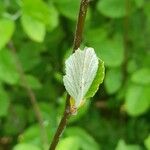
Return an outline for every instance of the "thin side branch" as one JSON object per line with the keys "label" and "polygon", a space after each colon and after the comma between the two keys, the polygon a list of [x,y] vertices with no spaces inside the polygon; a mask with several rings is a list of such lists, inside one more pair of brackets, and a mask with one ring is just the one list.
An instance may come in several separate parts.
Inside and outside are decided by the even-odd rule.
{"label": "thin side branch", "polygon": [[[81,0],[80,7],[76,29],[74,39],[73,48],[73,52],[79,48],[81,43],[83,30],[84,29],[84,25],[87,11],[89,2],[89,0]],[[66,102],[66,104],[63,116],[58,127],[51,144],[49,150],[55,150],[56,147],[59,141],[60,137],[62,134],[65,127],[66,127],[68,118],[71,116],[72,112],[71,113],[70,102],[70,97],[71,96],[67,95]]]}
{"label": "thin side branch", "polygon": [[40,127],[41,136],[43,145],[43,148],[46,149],[48,141],[48,140],[45,128],[43,122],[43,118],[41,114],[40,108],[39,107],[34,93],[28,84],[26,80],[25,74],[22,67],[21,63],[18,58],[16,53],[16,49],[13,43],[14,42],[10,42],[8,46],[9,46],[9,47],[12,51],[16,61],[18,71],[20,75],[22,83],[23,83],[23,86],[26,91],[31,103],[33,107],[33,112],[34,110],[35,115]]}

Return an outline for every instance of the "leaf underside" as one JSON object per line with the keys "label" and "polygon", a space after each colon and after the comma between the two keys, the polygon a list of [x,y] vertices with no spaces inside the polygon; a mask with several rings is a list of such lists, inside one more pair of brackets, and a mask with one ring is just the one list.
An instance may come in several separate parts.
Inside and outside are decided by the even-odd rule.
{"label": "leaf underside", "polygon": [[75,101],[75,106],[78,107],[88,91],[96,75],[98,68],[98,64],[99,62],[97,57],[95,53],[93,48],[86,48],[82,51],[79,49],[66,60],[66,74],[63,79],[65,87],[68,93],[72,96]]}

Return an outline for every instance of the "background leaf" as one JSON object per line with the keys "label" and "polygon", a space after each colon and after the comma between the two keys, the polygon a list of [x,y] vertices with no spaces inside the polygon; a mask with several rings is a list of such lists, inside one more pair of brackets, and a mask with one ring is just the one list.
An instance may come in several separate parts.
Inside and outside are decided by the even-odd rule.
{"label": "background leaf", "polygon": [[9,19],[4,18],[0,18],[0,37],[1,35],[0,42],[0,51],[9,41],[10,40],[15,28],[15,25],[13,21]]}
{"label": "background leaf", "polygon": [[78,150],[80,146],[80,141],[79,137],[74,136],[70,136],[70,137],[64,139],[59,143],[57,148],[55,149],[58,150],[63,150],[64,146],[66,150],[70,150],[70,149],[74,150]]}
{"label": "background leaf", "polygon": [[129,145],[131,144],[127,145],[123,140],[120,140],[118,143],[116,150],[141,150],[141,148],[137,145],[131,145],[133,144]]}
{"label": "background leaf", "polygon": [[138,70],[135,72],[134,73],[132,76],[132,81],[139,84],[150,85],[150,69],[146,68],[141,68],[143,69]]}
{"label": "background leaf", "polygon": [[150,150],[150,135],[145,139],[144,143],[147,149],[148,150]]}
{"label": "background leaf", "polygon": [[5,50],[0,51],[0,80],[10,84],[15,84],[17,83],[19,79],[19,75],[16,69],[16,65],[15,61],[11,52],[10,53],[7,49],[3,49]]}
{"label": "background leaf", "polygon": [[29,149],[36,150],[41,150],[41,149],[31,144],[27,144],[25,143],[23,144],[19,144],[14,147],[13,150],[25,150]]}
{"label": "background leaf", "polygon": [[97,9],[104,15],[108,17],[115,18],[117,18],[124,17],[126,13],[125,0],[120,0],[122,1],[118,0],[103,0],[99,1],[99,2],[97,6]]}
{"label": "background leaf", "polygon": [[150,89],[149,87],[145,87],[138,85],[133,85],[127,90],[126,97],[126,104],[125,102],[127,112],[132,116],[136,116],[140,115],[144,113],[149,109],[150,105],[150,98],[149,100],[150,93]]}
{"label": "background leaf", "polygon": [[84,150],[98,150],[100,149],[98,145],[94,139],[85,131],[83,129],[77,128],[73,127],[75,128],[68,128],[66,132],[66,135],[71,135],[77,137],[80,143],[79,147],[83,149]]}
{"label": "background leaf", "polygon": [[38,42],[42,42],[44,39],[46,30],[45,32],[45,25],[41,22],[37,20],[32,17],[25,15],[23,15],[21,19],[21,20],[24,30],[31,39],[36,41]]}
{"label": "background leaf", "polygon": [[122,76],[121,72],[119,68],[113,68],[109,69],[106,73],[105,82],[104,82],[106,89],[109,94],[112,94],[116,92],[121,88],[122,82]]}

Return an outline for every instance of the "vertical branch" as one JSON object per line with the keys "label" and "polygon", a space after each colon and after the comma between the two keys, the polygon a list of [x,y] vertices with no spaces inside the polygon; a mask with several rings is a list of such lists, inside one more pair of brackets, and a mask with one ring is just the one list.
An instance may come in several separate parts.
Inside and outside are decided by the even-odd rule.
{"label": "vertical branch", "polygon": [[85,20],[88,7],[89,0],[82,0],[80,6],[79,14],[78,19],[77,25],[76,26],[76,30],[74,38],[73,49],[73,53],[78,47],[79,49],[80,45],[82,39],[82,35],[84,27]]}
{"label": "vertical branch", "polygon": [[[88,7],[89,0],[81,0],[79,12],[78,19],[77,23],[76,28],[74,39],[73,47],[73,51],[74,53],[76,49],[79,48],[80,44],[81,44],[82,36],[83,31],[84,27],[85,20]],[[66,127],[68,118],[70,117],[72,113],[71,114],[70,105],[70,97],[71,96],[67,95],[66,102],[66,104],[63,116],[58,127],[56,132],[54,136],[51,144],[49,150],[55,150],[56,147],[59,141],[60,137],[63,132],[64,128]]]}
{"label": "vertical branch", "polygon": [[125,78],[127,74],[126,69],[128,58],[128,45],[129,41],[128,37],[129,25],[129,18],[130,6],[130,2],[131,1],[127,0],[126,1],[125,5],[126,15],[123,21],[124,21],[123,24],[124,34],[123,38],[124,42],[124,62],[122,67],[123,67],[124,78]]}
{"label": "vertical branch", "polygon": [[23,81],[23,86],[27,93],[31,103],[33,107],[33,112],[34,110],[35,115],[40,127],[41,139],[43,144],[43,148],[46,149],[48,141],[48,140],[45,128],[43,122],[43,120],[40,109],[39,107],[34,93],[28,84],[26,80],[26,78],[21,64],[17,56],[16,52],[16,48],[14,46],[13,42],[10,42],[8,46],[9,46],[9,47],[12,51],[16,61],[17,67],[19,73],[20,75],[22,83]]}

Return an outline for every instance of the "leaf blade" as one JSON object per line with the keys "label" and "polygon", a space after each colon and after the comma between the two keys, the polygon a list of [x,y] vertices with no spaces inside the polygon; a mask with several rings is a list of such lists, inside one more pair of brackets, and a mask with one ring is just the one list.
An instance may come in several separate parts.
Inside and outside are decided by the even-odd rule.
{"label": "leaf blade", "polygon": [[75,101],[75,105],[78,107],[80,104],[82,100],[88,91],[96,75],[96,73],[98,69],[98,59],[95,53],[93,48],[86,48],[82,51],[79,49],[66,60],[66,74],[63,79],[65,87],[68,92],[73,98]]}
{"label": "leaf blade", "polygon": [[86,98],[89,98],[94,96],[98,89],[100,84],[103,82],[105,74],[105,70],[104,63],[102,60],[99,60],[99,66],[95,79],[94,79],[92,84],[89,90],[86,95]]}

